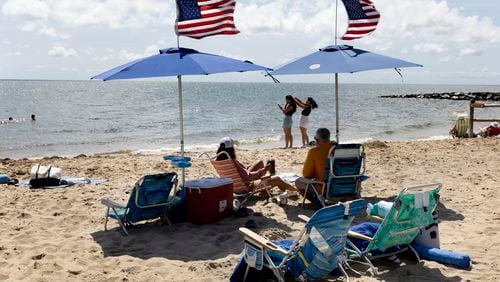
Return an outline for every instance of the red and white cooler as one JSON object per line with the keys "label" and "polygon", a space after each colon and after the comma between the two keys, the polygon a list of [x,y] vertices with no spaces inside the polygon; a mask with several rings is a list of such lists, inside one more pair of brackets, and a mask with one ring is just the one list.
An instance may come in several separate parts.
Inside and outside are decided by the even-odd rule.
{"label": "red and white cooler", "polygon": [[186,182],[184,192],[187,209],[187,220],[192,223],[203,224],[212,223],[224,219],[232,214],[233,206],[233,181],[229,178],[200,178],[202,179],[191,180]]}

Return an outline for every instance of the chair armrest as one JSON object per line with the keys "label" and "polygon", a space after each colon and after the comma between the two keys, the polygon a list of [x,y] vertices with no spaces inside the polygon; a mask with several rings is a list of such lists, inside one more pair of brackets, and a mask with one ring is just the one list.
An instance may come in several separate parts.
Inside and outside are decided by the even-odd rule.
{"label": "chair armrest", "polygon": [[246,239],[249,239],[252,243],[265,249],[268,249],[272,251],[277,252],[284,255],[288,255],[288,252],[265,238],[250,230],[246,228],[242,227],[238,230],[242,233]]}
{"label": "chair armrest", "polygon": [[303,182],[308,185],[311,184],[319,184],[323,185],[326,184],[322,181],[319,181],[311,179],[305,178],[306,177],[302,177],[300,178],[301,182]]}
{"label": "chair armrest", "polygon": [[305,215],[300,214],[299,216],[298,214],[298,218],[304,221],[304,222],[308,222],[310,218],[311,217],[309,217]]}
{"label": "chair armrest", "polygon": [[261,177],[260,180],[267,180],[271,178],[273,176],[271,175],[265,175]]}
{"label": "chair armrest", "polygon": [[379,216],[373,215],[367,215],[367,218],[375,220],[382,221],[385,219]]}
{"label": "chair armrest", "polygon": [[108,198],[103,198],[101,201],[102,204],[110,208],[125,208],[127,207],[122,204],[118,203]]}
{"label": "chair armrest", "polygon": [[197,159],[211,159],[210,155],[206,152],[204,152],[200,153],[197,157]]}
{"label": "chair armrest", "polygon": [[370,237],[359,233],[354,231],[351,231],[349,230],[347,235],[350,237],[356,238],[368,241],[372,241],[374,239]]}

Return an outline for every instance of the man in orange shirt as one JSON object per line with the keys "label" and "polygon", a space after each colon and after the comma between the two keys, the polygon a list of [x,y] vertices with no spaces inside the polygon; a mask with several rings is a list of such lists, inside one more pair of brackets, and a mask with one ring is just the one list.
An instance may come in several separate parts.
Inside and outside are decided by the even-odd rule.
{"label": "man in orange shirt", "polygon": [[[308,183],[312,180],[323,182],[325,173],[326,162],[328,158],[328,154],[335,143],[330,141],[330,131],[326,128],[319,128],[316,133],[314,138],[316,142],[316,147],[309,150],[304,164],[303,171],[303,177],[299,178],[295,181],[296,186],[301,194],[303,195],[307,187]],[[322,190],[323,186],[317,183],[315,187],[318,193],[322,195]]]}

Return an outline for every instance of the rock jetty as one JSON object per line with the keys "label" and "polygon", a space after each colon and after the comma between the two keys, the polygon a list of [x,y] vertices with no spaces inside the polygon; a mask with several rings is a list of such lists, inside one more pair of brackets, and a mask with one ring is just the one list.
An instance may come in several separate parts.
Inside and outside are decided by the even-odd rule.
{"label": "rock jetty", "polygon": [[416,94],[394,95],[388,95],[378,96],[381,98],[408,98],[429,99],[435,99],[458,100],[465,100],[488,101],[500,101],[500,92],[444,92],[442,93],[426,93]]}

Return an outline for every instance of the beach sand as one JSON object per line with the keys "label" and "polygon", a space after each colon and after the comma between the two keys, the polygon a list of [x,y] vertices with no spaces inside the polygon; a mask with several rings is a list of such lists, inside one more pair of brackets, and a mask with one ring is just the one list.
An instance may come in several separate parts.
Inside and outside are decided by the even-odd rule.
{"label": "beach sand", "polygon": [[[161,226],[155,222],[130,229],[130,236],[124,236],[115,222],[111,222],[109,231],[104,231],[104,207],[100,202],[101,198],[108,197],[125,203],[130,189],[137,179],[146,174],[176,170],[159,155],[137,155],[127,152],[68,158],[53,157],[40,160],[0,160],[0,171],[20,179],[28,179],[30,167],[39,162],[63,168],[65,175],[107,178],[109,182],[99,185],[79,185],[67,188],[38,190],[0,184],[0,280],[61,281],[65,280],[92,281],[226,281],[242,251],[243,239],[237,230],[252,218],[257,224],[256,232],[274,240],[296,235],[303,225],[296,215],[301,214],[311,215],[313,211],[300,208],[295,200],[283,207],[262,200],[250,203],[249,208],[263,215],[228,219],[209,225],[197,225],[189,223]],[[404,186],[438,181],[443,183],[439,211],[441,248],[471,255],[473,262],[472,270],[462,270],[428,261],[418,264],[414,258],[403,256],[401,266],[381,260],[376,263],[382,273],[375,278],[351,276],[356,280],[424,280],[428,281],[451,280],[500,281],[500,264],[497,260],[500,253],[500,139],[476,139],[469,140],[414,141],[410,142],[377,142],[366,144],[368,180],[364,184],[363,196],[369,201],[373,202],[393,196]],[[300,172],[307,149],[271,149],[259,151],[238,151],[239,158],[244,164],[256,159],[276,158],[277,172]],[[187,169],[187,180],[215,174],[208,161],[195,159],[192,168]],[[364,221],[363,216],[359,216],[355,222]]]}

